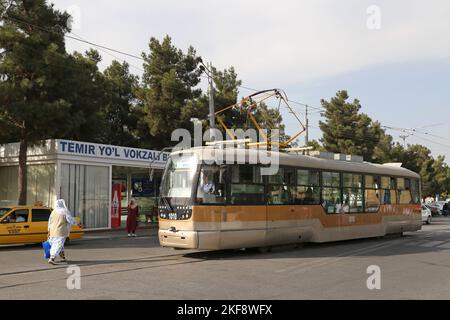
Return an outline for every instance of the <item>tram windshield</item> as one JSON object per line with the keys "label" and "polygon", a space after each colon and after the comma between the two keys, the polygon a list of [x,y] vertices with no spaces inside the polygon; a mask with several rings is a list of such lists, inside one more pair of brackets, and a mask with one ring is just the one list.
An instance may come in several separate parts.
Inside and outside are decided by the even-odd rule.
{"label": "tram windshield", "polygon": [[161,187],[161,197],[168,198],[191,198],[194,179],[198,165],[198,159],[193,155],[185,155],[170,158],[166,168]]}

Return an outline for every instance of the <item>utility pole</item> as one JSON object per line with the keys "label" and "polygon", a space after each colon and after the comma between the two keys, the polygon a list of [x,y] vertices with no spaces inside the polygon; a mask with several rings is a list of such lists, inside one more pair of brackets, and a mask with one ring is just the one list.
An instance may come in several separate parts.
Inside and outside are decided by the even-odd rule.
{"label": "utility pole", "polygon": [[309,140],[309,126],[308,109],[308,105],[305,105],[306,109],[305,116],[306,120],[305,118],[306,127],[305,142],[305,146],[308,146]]}
{"label": "utility pole", "polygon": [[403,141],[404,142],[403,145],[406,150],[406,139],[410,136],[408,135],[401,135],[399,136]]}
{"label": "utility pole", "polygon": [[208,78],[209,80],[209,110],[210,114],[209,118],[210,122],[210,128],[213,129],[215,128],[215,119],[214,100],[214,94],[213,79],[212,68],[212,64],[210,61],[209,66]]}

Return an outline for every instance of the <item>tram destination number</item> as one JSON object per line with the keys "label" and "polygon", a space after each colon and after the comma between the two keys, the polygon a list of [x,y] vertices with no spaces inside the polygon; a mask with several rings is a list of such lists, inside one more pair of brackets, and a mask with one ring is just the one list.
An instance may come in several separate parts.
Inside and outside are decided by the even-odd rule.
{"label": "tram destination number", "polygon": [[213,315],[272,315],[272,305],[252,304],[222,304],[220,308],[208,306],[189,306],[186,304],[183,306],[179,306],[177,312],[178,315],[193,315],[202,316],[207,318]]}

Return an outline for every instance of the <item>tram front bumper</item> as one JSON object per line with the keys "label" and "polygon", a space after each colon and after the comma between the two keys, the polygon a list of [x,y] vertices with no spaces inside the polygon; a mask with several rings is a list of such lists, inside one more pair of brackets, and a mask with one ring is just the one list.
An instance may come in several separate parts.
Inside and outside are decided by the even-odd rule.
{"label": "tram front bumper", "polygon": [[160,245],[164,247],[169,247],[191,249],[198,249],[198,232],[194,231],[184,231],[172,229],[160,229],[158,233]]}

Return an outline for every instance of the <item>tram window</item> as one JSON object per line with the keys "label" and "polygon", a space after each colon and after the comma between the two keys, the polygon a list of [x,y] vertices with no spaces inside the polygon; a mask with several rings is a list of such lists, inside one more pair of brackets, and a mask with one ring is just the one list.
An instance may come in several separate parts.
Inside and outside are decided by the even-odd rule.
{"label": "tram window", "polygon": [[408,179],[403,178],[399,178],[397,179],[398,193],[399,199],[398,203],[401,204],[411,204],[412,202],[412,196],[410,188],[410,180]]}
{"label": "tram window", "polygon": [[272,185],[270,186],[269,187],[269,204],[279,205],[290,204],[292,203],[292,199],[291,188],[285,185]]}
{"label": "tram window", "polygon": [[380,191],[381,197],[381,204],[397,204],[397,191],[395,190],[383,189]]}
{"label": "tram window", "polygon": [[383,176],[385,177],[381,177],[381,186],[382,188],[380,201],[381,199],[381,204],[397,204],[398,200],[397,201],[396,180],[396,179],[392,177],[387,177]]}
{"label": "tram window", "polygon": [[292,187],[293,203],[298,204],[307,205],[320,204],[320,193],[319,182],[320,172],[317,170],[297,169],[297,186]]}
{"label": "tram window", "polygon": [[411,191],[409,190],[400,190],[399,192],[398,190],[399,196],[399,204],[411,204],[412,202],[412,198]]}
{"label": "tram window", "polygon": [[336,172],[322,172],[322,185],[328,187],[340,187],[340,173]]}
{"label": "tram window", "polygon": [[230,192],[231,196],[231,204],[239,204],[246,205],[252,204],[265,205],[264,189],[264,185],[252,184],[231,184],[231,188]]}
{"label": "tram window", "polygon": [[284,168],[279,168],[278,173],[274,175],[268,176],[269,189],[269,193],[268,204],[289,204],[293,203],[292,196],[292,191],[291,186],[295,185],[295,179],[294,181],[295,173],[295,169],[286,167]]}
{"label": "tram window", "polygon": [[385,176],[381,177],[381,188],[384,189],[391,189],[391,179],[388,177],[383,177]]}
{"label": "tram window", "polygon": [[406,186],[405,185],[405,178],[397,178],[397,189],[400,190],[404,190]]}
{"label": "tram window", "polygon": [[198,186],[197,193],[197,203],[204,204],[221,204],[225,203],[226,198],[225,185],[225,168],[221,168],[218,166],[207,166],[203,165],[201,169]]}
{"label": "tram window", "polygon": [[415,179],[414,178],[411,182],[411,186],[412,200],[414,204],[420,204],[420,195],[419,180]]}
{"label": "tram window", "polygon": [[341,209],[341,189],[337,188],[333,188],[323,187],[322,190],[322,204],[327,214],[339,213]]}
{"label": "tram window", "polygon": [[[348,212],[353,213],[363,212],[363,196],[362,189],[350,188],[344,188],[343,193],[343,204],[342,209],[346,208],[347,205],[348,207]],[[341,210],[341,213],[348,213],[346,212],[342,212]]]}
{"label": "tram window", "polygon": [[375,189],[366,189],[365,192],[365,211],[368,212],[378,212],[380,205],[380,194],[379,190]]}
{"label": "tram window", "polygon": [[316,186],[295,186],[297,187],[292,187],[292,193],[294,205],[295,204],[309,205],[320,204],[320,188]]}
{"label": "tram window", "polygon": [[281,167],[276,174],[268,176],[268,182],[269,184],[288,185],[295,185],[294,181],[295,173],[293,168],[285,168]]}
{"label": "tram window", "polygon": [[231,165],[231,184],[230,188],[231,204],[258,204],[265,205],[265,193],[263,181],[263,177],[261,174],[261,167],[254,165]]}
{"label": "tram window", "polygon": [[310,170],[298,169],[297,172],[297,185],[304,186],[319,186],[319,178],[320,172],[316,170]]}
{"label": "tram window", "polygon": [[361,174],[357,174],[345,173],[343,175],[343,181],[344,187],[353,188],[362,188],[362,176]]}
{"label": "tram window", "polygon": [[390,188],[392,189],[396,189],[396,179],[391,177],[390,180]]}
{"label": "tram window", "polygon": [[411,180],[407,178],[405,180],[405,188],[410,190],[411,188]]}
{"label": "tram window", "polygon": [[259,166],[251,165],[233,165],[231,170],[231,177],[232,183],[263,183],[263,177],[261,174],[261,169]]}
{"label": "tram window", "polygon": [[365,175],[365,187],[368,189],[378,189],[380,186],[379,177],[377,176],[369,175]]}

